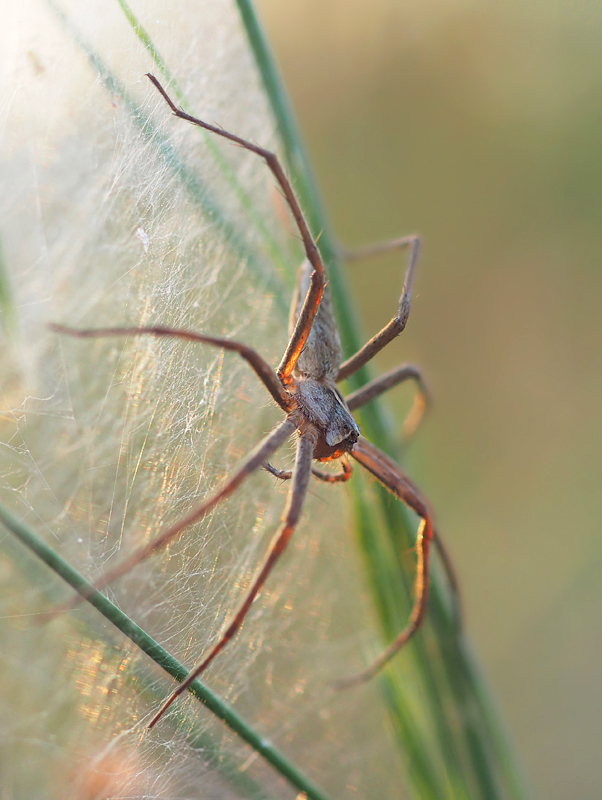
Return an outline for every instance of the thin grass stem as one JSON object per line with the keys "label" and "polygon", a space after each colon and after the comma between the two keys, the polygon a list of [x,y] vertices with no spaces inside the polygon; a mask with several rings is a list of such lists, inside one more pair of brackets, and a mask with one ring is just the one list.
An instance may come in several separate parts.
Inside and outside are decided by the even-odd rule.
{"label": "thin grass stem", "polygon": [[[183,682],[189,671],[146,632],[111,602],[64,559],[4,507],[0,504],[0,522],[53,571],[83,597],[123,634],[145,653],[160,667],[178,682]],[[206,708],[246,742],[294,786],[313,800],[329,800],[327,796],[292,762],[202,682],[195,679],[188,689]]]}

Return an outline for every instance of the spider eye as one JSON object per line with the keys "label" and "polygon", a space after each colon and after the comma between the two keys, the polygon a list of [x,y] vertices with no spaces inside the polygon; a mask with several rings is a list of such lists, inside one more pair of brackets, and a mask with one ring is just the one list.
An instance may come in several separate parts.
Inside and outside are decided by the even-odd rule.
{"label": "spider eye", "polygon": [[343,422],[342,427],[342,433],[345,440],[352,440],[355,442],[357,438],[357,434],[356,430],[354,426],[347,422]]}

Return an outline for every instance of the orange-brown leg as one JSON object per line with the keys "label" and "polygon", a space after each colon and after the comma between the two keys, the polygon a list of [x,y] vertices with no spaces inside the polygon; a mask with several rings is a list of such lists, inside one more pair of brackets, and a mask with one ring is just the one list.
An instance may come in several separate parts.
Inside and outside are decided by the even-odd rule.
{"label": "orange-brown leg", "polygon": [[419,368],[411,364],[404,364],[375,379],[345,398],[350,410],[354,410],[379,396],[390,389],[408,380],[414,380],[417,390],[412,407],[402,426],[402,436],[404,440],[409,439],[416,430],[430,403],[430,397]]}
{"label": "orange-brown leg", "polygon": [[395,462],[361,436],[350,454],[386,487],[423,519],[418,530],[416,546],[417,558],[414,605],[407,625],[387,648],[369,667],[358,674],[338,682],[338,686],[345,687],[366,681],[375,676],[412,637],[420,627],[425,617],[428,603],[430,546],[435,536],[431,518],[426,503],[416,488]]}
{"label": "orange-brown leg", "polygon": [[305,217],[284,170],[276,154],[252,143],[221,128],[209,124],[188,114],[176,106],[160,83],[152,74],[147,74],[149,78],[166,101],[175,116],[224,138],[263,158],[279,185],[292,214],[301,236],[307,258],[314,270],[302,309],[278,369],[279,378],[285,379],[290,376],[309,335],[321,300],[325,284],[324,266],[316,242],[312,236]]}
{"label": "orange-brown leg", "polygon": [[[293,418],[287,417],[255,447],[217,492],[197,506],[147,544],[137,549],[127,558],[110,571],[94,585],[94,589],[98,590],[125,574],[154,553],[161,549],[188,527],[202,518],[212,509],[238,489],[242,483],[270,457],[296,431],[297,423]],[[52,617],[76,606],[88,594],[84,594],[47,615]]]}
{"label": "orange-brown leg", "polygon": [[310,479],[315,440],[313,435],[302,434],[299,440],[291,488],[289,493],[282,526],[272,541],[265,561],[239,609],[220,638],[210,650],[201,663],[192,670],[183,682],[173,693],[148,726],[153,727],[177,697],[185,691],[189,686],[209,665],[218,654],[224,649],[240,628],[255,598],[288,544],[300,517]]}
{"label": "orange-brown leg", "polygon": [[256,351],[244,344],[230,339],[210,336],[195,331],[171,328],[164,326],[126,327],[119,327],[92,329],[77,329],[57,324],[50,324],[50,329],[56,332],[79,338],[104,338],[108,337],[148,335],[164,338],[176,338],[213,345],[228,351],[236,352],[248,362],[278,405],[286,411],[290,406],[290,398],[271,366]]}
{"label": "orange-brown leg", "polygon": [[[350,479],[353,472],[352,466],[345,461],[342,461],[342,467],[341,472],[335,473],[324,472],[312,466],[312,475],[323,482],[330,483],[337,483],[346,482]],[[293,472],[288,470],[282,470],[275,467],[267,461],[263,466],[265,470],[277,478],[286,481],[292,478]]]}
{"label": "orange-brown leg", "polygon": [[420,239],[416,234],[384,243],[360,249],[348,255],[348,258],[359,259],[385,252],[398,247],[409,247],[408,261],[401,295],[399,299],[397,314],[387,325],[358,351],[340,366],[337,381],[348,378],[368,362],[389,343],[401,333],[406,325],[410,310],[410,301],[416,264],[418,259],[420,247]]}

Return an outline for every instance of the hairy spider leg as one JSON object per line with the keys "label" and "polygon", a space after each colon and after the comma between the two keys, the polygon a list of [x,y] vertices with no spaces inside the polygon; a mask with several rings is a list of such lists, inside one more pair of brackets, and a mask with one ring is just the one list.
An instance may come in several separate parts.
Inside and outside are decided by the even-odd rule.
{"label": "hairy spider leg", "polygon": [[347,255],[348,259],[355,260],[372,256],[402,247],[409,247],[408,261],[401,294],[398,304],[397,314],[387,325],[352,356],[341,365],[336,380],[340,381],[350,377],[369,361],[404,330],[407,322],[410,310],[410,301],[416,264],[418,259],[420,248],[420,237],[416,235],[409,235],[392,241],[365,247],[352,252]]}
{"label": "hairy spider leg", "polygon": [[236,352],[248,363],[277,403],[283,410],[288,411],[291,404],[290,396],[283,387],[274,370],[260,354],[245,344],[231,339],[207,335],[196,331],[184,329],[177,329],[161,325],[136,327],[115,327],[91,329],[79,329],[54,323],[50,323],[49,328],[58,333],[80,338],[99,338],[146,335],[167,338],[179,338],[190,341],[213,345],[228,351]]}
{"label": "hairy spider leg", "polygon": [[418,630],[425,618],[428,602],[430,545],[435,536],[431,516],[426,503],[415,486],[394,461],[378,448],[361,436],[350,455],[355,459],[399,499],[414,511],[422,520],[418,531],[416,544],[417,558],[414,605],[407,625],[381,655],[368,668],[357,674],[338,682],[337,686],[341,688],[364,682],[377,675],[393,657],[412,637]]}
{"label": "hairy spider leg", "polygon": [[[229,496],[293,434],[297,426],[295,420],[288,417],[255,447],[218,491],[160,534],[157,538],[138,549],[95,584],[94,589],[98,590],[129,571],[159,549],[163,548],[186,528],[199,520],[220,502]],[[212,344],[239,353],[253,368],[268,390],[285,410],[289,407],[290,399],[283,389],[273,370],[261,356],[246,345],[230,340],[211,337],[192,331],[173,329],[161,326],[140,328],[110,328],[91,330],[78,330],[59,325],[52,325],[53,330],[80,338],[149,335],[160,337],[172,337]],[[89,595],[85,594],[49,613],[50,618],[75,606]],[[282,394],[276,394],[277,388]]]}
{"label": "hairy spider leg", "polygon": [[[353,470],[350,464],[346,461],[342,461],[342,468],[341,472],[335,473],[330,473],[324,472],[312,466],[312,475],[316,478],[323,482],[330,483],[336,483],[347,482],[352,476]],[[265,470],[277,478],[286,481],[292,478],[293,472],[289,470],[284,470],[274,467],[269,461],[262,465]]]}
{"label": "hairy spider leg", "polygon": [[[404,248],[409,246],[416,247],[420,247],[420,237],[416,233],[379,242],[375,242],[352,249],[344,248],[341,252],[341,256],[345,261],[350,262],[362,260],[385,254],[395,250]],[[410,256],[411,260],[415,263],[417,259],[417,253]]]}
{"label": "hairy spider leg", "polygon": [[402,425],[402,438],[407,441],[415,432],[430,403],[430,396],[422,376],[421,370],[413,364],[403,364],[366,384],[361,388],[347,396],[345,400],[350,410],[356,409],[374,399],[390,389],[408,380],[414,380],[417,389],[412,406]]}
{"label": "hairy spider leg", "polygon": [[289,378],[306,343],[321,301],[325,284],[325,276],[323,262],[316,242],[312,236],[307,222],[287,176],[276,154],[264,148],[258,146],[219,127],[214,126],[188,114],[176,106],[160,83],[151,73],[146,75],[159,91],[175,116],[211,132],[228,140],[261,157],[273,174],[283,193],[301,236],[307,259],[313,267],[313,272],[301,311],[277,371],[278,376],[284,381]]}
{"label": "hairy spider leg", "polygon": [[[348,407],[353,411],[397,385],[407,380],[414,380],[417,386],[417,394],[411,409],[402,425],[402,436],[405,441],[413,435],[430,403],[430,395],[422,377],[421,371],[416,365],[406,364],[398,367],[371,381],[345,398]],[[453,613],[456,626],[459,630],[462,625],[462,604],[459,583],[451,557],[446,547],[437,532],[433,531],[433,540],[440,556],[453,597]]]}
{"label": "hairy spider leg", "polygon": [[312,429],[301,433],[298,444],[292,482],[288,495],[282,526],[272,540],[265,561],[240,607],[221,636],[198,666],[194,668],[164,704],[149,724],[149,729],[154,726],[177,697],[185,691],[190,685],[209,665],[213,660],[226,646],[240,628],[252,604],[278,560],[286,548],[294,532],[302,510],[310,479],[314,448],[316,443],[316,436]]}

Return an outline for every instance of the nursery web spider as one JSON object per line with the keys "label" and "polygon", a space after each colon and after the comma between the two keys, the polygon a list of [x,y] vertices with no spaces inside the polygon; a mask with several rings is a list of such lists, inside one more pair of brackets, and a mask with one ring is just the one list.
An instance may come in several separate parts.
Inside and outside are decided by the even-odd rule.
{"label": "nursery web spider", "polygon": [[[252,368],[287,417],[255,447],[215,494],[208,498],[148,544],[140,548],[104,577],[97,587],[106,585],[158,550],[232,494],[256,470],[263,467],[276,476],[291,482],[281,527],[270,543],[268,554],[244,600],[219,639],[164,704],[149,725],[153,726],[176,698],[199,676],[225,647],[242,625],[247,612],[290,540],[299,520],[311,476],[327,482],[348,481],[352,471],[347,455],[358,462],[422,519],[417,534],[417,571],[414,606],[407,626],[369,668],[341,683],[345,685],[365,681],[377,674],[416,632],[425,618],[429,585],[429,558],[431,542],[437,544],[453,590],[456,586],[451,563],[435,531],[427,502],[398,464],[363,437],[351,412],[403,381],[414,380],[418,389],[414,406],[404,426],[406,434],[414,431],[426,404],[426,393],[418,369],[410,364],[400,366],[343,398],[336,384],[355,373],[404,330],[409,315],[411,291],[420,244],[418,236],[409,236],[358,251],[353,257],[366,257],[394,248],[408,247],[409,257],[397,313],[387,325],[351,357],[341,364],[342,352],[320,252],[277,155],[220,128],[204,122],[177,108],[154,75],[147,75],[165,100],[175,116],[224,138],[261,157],[272,172],[291,211],[302,240],[307,260],[301,266],[290,318],[290,339],[276,372],[255,350],[239,342],[187,330],[159,326],[106,328],[82,331],[54,324],[54,330],[81,338],[147,335],[178,338],[203,343],[238,353]],[[295,432],[298,436],[295,465],[291,472],[275,469],[268,460]],[[325,473],[312,467],[312,461],[324,462],[343,458],[341,473]]]}

